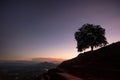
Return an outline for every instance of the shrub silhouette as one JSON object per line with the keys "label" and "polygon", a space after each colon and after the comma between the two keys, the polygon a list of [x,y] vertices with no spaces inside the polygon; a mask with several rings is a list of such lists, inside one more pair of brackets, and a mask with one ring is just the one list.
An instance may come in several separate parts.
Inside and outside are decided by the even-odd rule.
{"label": "shrub silhouette", "polygon": [[91,50],[92,52],[94,47],[99,47],[97,46],[101,47],[104,46],[108,43],[105,36],[105,29],[103,28],[99,25],[90,24],[86,23],[87,24],[82,25],[82,27],[78,29],[77,33],[76,31],[74,35],[77,42],[77,46],[78,52],[80,52],[86,49],[87,48],[91,47]]}

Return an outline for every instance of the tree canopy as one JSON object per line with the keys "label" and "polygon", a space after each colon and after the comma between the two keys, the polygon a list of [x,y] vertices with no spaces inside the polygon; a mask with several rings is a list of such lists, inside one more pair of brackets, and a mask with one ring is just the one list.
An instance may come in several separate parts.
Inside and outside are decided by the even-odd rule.
{"label": "tree canopy", "polygon": [[91,47],[91,50],[92,52],[94,47],[99,47],[97,46],[101,47],[104,46],[108,43],[105,36],[105,29],[103,28],[99,25],[90,24],[86,23],[87,24],[82,25],[82,27],[78,29],[77,33],[76,31],[74,35],[77,42],[77,46],[78,52],[80,52],[86,49],[87,48]]}

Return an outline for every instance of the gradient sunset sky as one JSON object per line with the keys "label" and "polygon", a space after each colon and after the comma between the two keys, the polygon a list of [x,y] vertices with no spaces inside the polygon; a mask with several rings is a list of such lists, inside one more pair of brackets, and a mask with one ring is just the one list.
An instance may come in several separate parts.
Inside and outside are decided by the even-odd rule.
{"label": "gradient sunset sky", "polygon": [[1,0],[0,5],[0,53],[0,57],[44,57],[65,58],[72,58],[78,55],[79,53],[77,52],[76,45],[76,40],[74,39],[74,35],[75,31],[83,25],[83,24],[88,23],[99,25],[106,29],[106,36],[109,43],[112,43],[120,40],[120,0]]}

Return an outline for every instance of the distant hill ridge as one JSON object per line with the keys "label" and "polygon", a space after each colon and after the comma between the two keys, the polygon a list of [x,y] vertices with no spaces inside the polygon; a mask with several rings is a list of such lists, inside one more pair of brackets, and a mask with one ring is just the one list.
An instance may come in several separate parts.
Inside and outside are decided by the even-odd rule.
{"label": "distant hill ridge", "polygon": [[0,63],[3,62],[23,62],[21,63],[25,62],[29,63],[28,62],[32,63],[37,62],[44,62],[57,63],[58,64],[65,60],[66,59],[53,58],[40,58],[42,57],[36,58],[25,58],[17,57],[19,58],[15,57],[0,57]]}
{"label": "distant hill ridge", "polygon": [[[65,61],[59,65],[56,69],[50,70],[46,73],[48,76],[52,78],[53,79],[48,79],[51,80],[56,80],[57,78],[57,76],[51,76],[51,74],[54,75],[57,73],[67,73],[78,77],[83,79],[84,80],[120,80],[120,61],[119,63],[120,59],[120,41],[115,43],[114,43],[101,48],[92,52],[91,51],[83,53],[84,54],[80,54],[76,57],[72,59]],[[56,77],[55,79],[52,77]],[[64,80],[66,79],[62,79],[60,80]],[[61,78],[57,79],[59,80]],[[44,80],[46,80],[45,78]]]}

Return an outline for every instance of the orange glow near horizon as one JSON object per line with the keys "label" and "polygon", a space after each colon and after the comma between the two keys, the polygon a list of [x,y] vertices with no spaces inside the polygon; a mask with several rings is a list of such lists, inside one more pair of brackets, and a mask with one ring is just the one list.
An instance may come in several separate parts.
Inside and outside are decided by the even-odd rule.
{"label": "orange glow near horizon", "polygon": [[7,60],[13,61],[16,60],[14,61],[19,60],[31,61],[32,59],[31,58],[21,57],[0,57],[0,60]]}
{"label": "orange glow near horizon", "polygon": [[38,59],[42,60],[51,61],[51,60],[58,61],[63,61],[67,59],[62,58],[51,58],[47,57],[49,58],[43,57],[36,57],[32,58],[24,57],[0,57],[0,61],[32,61],[34,59],[40,60]]}

